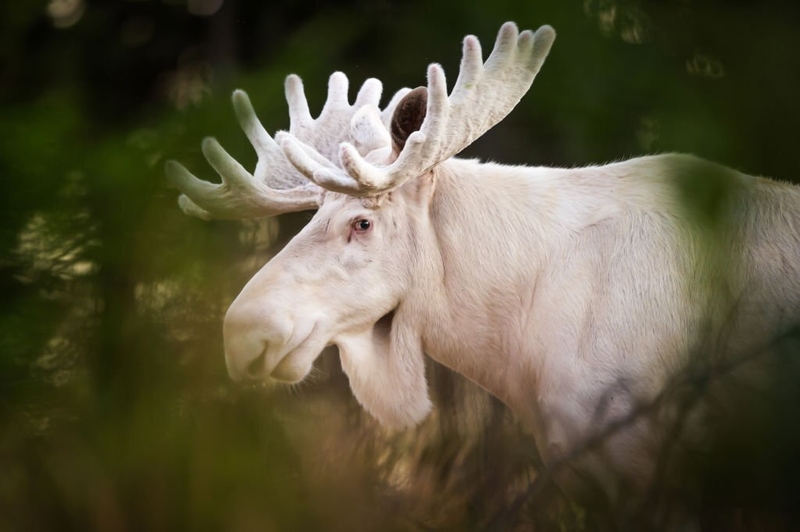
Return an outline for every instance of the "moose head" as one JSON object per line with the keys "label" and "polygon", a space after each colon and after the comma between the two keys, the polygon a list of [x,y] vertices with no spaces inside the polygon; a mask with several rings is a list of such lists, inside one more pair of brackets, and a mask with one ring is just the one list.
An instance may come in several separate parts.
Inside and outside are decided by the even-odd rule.
{"label": "moose head", "polygon": [[[255,383],[272,381],[297,382],[304,378],[325,346],[336,344],[355,396],[369,411],[385,424],[405,426],[419,422],[431,408],[424,375],[425,325],[419,321],[437,298],[445,298],[441,279],[448,274],[434,227],[433,199],[443,164],[503,119],[529,90],[547,55],[556,35],[551,27],[519,32],[514,23],[506,23],[500,30],[493,50],[484,64],[478,38],[465,37],[459,76],[449,96],[443,69],[435,63],[428,68],[428,86],[398,91],[384,109],[379,108],[382,85],[376,78],[365,81],[352,104],[348,101],[348,78],[338,71],[330,77],[326,102],[318,118],[312,119],[300,78],[292,74],[285,81],[291,128],[271,137],[258,120],[246,92],[236,90],[232,101],[238,120],[259,157],[252,175],[213,139],[206,139],[202,146],[206,159],[222,178],[220,185],[200,180],[175,161],[165,167],[170,181],[184,193],[178,201],[185,213],[203,218],[241,219],[274,216],[288,212],[318,209],[308,225],[250,280],[228,310],[224,324],[225,355],[229,374],[236,381]],[[445,204],[437,209],[459,208]]]}

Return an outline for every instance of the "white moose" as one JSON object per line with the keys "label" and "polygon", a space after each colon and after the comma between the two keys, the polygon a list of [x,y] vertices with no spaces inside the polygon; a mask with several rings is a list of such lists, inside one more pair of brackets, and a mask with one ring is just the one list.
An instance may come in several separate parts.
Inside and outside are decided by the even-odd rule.
{"label": "white moose", "polygon": [[[260,124],[244,91],[233,92],[233,104],[240,123],[259,156],[252,175],[210,138],[202,143],[205,157],[223,179],[221,185],[199,180],[177,162],[167,163],[167,176],[184,194],[178,202],[185,212],[203,218],[255,218],[318,208],[309,224],[249,281],[228,311],[224,323],[225,357],[231,378],[241,382],[301,381],[325,346],[338,345],[343,367],[358,402],[384,425],[403,427],[419,423],[431,409],[425,376],[424,353],[472,380],[505,402],[532,431],[545,464],[557,462],[661,394],[702,347],[709,363],[733,361],[763,349],[800,316],[800,190],[791,185],[755,178],[685,155],[649,156],[601,166],[569,169],[506,166],[452,158],[506,116],[529,89],[556,36],[551,26],[520,32],[514,23],[505,23],[485,64],[477,37],[465,37],[459,76],[449,96],[442,67],[430,65],[427,88],[401,91],[380,111],[381,82],[367,79],[350,106],[347,77],[338,72],[331,75],[327,101],[318,119],[311,118],[300,78],[291,74],[285,84],[292,127],[272,138]],[[600,494],[612,509],[629,508],[651,484],[667,430],[664,410],[634,419],[558,470],[556,478],[562,489],[578,498]],[[711,230],[697,224],[677,183],[710,175],[723,184]],[[711,406],[692,414],[684,430],[686,441],[702,441]],[[730,379],[759,375],[756,361],[731,372]]]}

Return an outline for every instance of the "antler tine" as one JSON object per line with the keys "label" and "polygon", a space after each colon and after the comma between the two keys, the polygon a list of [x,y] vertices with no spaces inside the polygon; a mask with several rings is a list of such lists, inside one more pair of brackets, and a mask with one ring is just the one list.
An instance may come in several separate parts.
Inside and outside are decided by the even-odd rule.
{"label": "antler tine", "polygon": [[286,90],[291,122],[289,133],[301,142],[314,149],[323,157],[333,163],[338,161],[339,143],[350,139],[351,131],[351,121],[359,109],[365,106],[373,106],[377,109],[382,91],[382,83],[374,78],[367,79],[360,89],[352,106],[348,102],[349,79],[341,72],[334,72],[329,78],[327,99],[318,118],[314,120],[310,115],[304,92],[302,81],[295,75],[290,75],[286,82]]}
{"label": "antler tine", "polygon": [[266,131],[258,119],[245,92],[237,89],[231,97],[239,123],[259,156],[254,176],[224,150],[214,138],[206,138],[202,144],[202,151],[206,159],[221,177],[223,183],[215,184],[198,179],[182,165],[174,161],[168,161],[165,167],[167,177],[183,194],[179,199],[179,205],[185,213],[203,218],[240,219],[273,216],[283,213],[317,208],[320,190],[315,185],[308,183],[287,159],[278,145]]}
{"label": "antler tine", "polygon": [[[319,205],[320,188],[306,179],[288,159],[281,148],[260,123],[245,92],[237,89],[232,98],[237,119],[258,155],[258,161],[254,173],[250,174],[213,139],[206,139],[203,144],[203,154],[223,179],[221,184],[214,184],[198,179],[179,163],[172,161],[167,162],[165,170],[170,181],[185,194],[179,198],[179,206],[188,214],[206,219],[215,218],[235,219],[272,216],[286,212],[314,209]],[[354,140],[365,154],[390,143],[388,134],[380,135],[383,126],[375,127],[377,108],[382,90],[382,83],[376,79],[367,79],[359,91],[354,104],[350,106],[347,96],[349,81],[343,73],[337,72],[330,77],[327,100],[318,118],[312,118],[304,91],[302,80],[296,75],[287,76],[285,90],[290,116],[290,133],[308,145],[303,148],[313,164],[329,168],[334,166],[331,160],[337,157],[339,143],[349,139]],[[275,136],[279,140],[287,133],[279,132]],[[363,132],[365,124],[370,134]]]}
{"label": "antler tine", "polygon": [[420,130],[409,135],[404,148],[392,164],[382,167],[371,164],[349,143],[341,144],[339,155],[343,171],[315,163],[297,142],[291,139],[282,140],[281,144],[288,158],[308,178],[324,188],[357,196],[367,196],[399,187],[407,180],[425,173],[441,162],[457,154],[505,117],[529,89],[555,39],[555,31],[549,26],[542,26],[534,33],[527,30],[520,33],[514,23],[508,22],[500,30],[493,50],[484,65],[479,40],[472,35],[465,38],[459,75],[449,99],[444,72],[439,65],[433,64],[428,69],[427,113]]}

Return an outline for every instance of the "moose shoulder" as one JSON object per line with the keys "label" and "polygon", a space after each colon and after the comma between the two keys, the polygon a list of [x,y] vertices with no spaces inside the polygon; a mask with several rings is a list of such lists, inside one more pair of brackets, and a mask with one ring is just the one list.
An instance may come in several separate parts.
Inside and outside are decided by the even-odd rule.
{"label": "moose shoulder", "polygon": [[[211,139],[202,144],[206,158],[223,179],[219,186],[197,179],[178,163],[167,163],[168,178],[185,194],[179,201],[185,212],[205,218],[249,218],[317,208],[309,224],[249,281],[228,311],[224,325],[226,363],[232,379],[243,382],[300,381],[326,346],[336,344],[356,399],[383,424],[402,427],[417,424],[431,409],[424,372],[424,353],[474,381],[504,401],[532,430],[545,463],[565,465],[553,470],[558,483],[568,494],[599,496],[620,516],[635,511],[656,478],[661,455],[681,415],[680,449],[704,449],[712,427],[735,409],[744,389],[767,386],[770,356],[758,356],[800,319],[800,188],[761,178],[756,178],[686,155],[649,156],[602,166],[568,169],[506,166],[452,158],[512,111],[530,87],[556,37],[549,25],[530,33],[508,23],[501,28],[491,55],[484,64],[478,39],[465,37],[460,73],[449,96],[442,68],[430,65],[427,88],[401,91],[380,110],[381,82],[366,81],[350,105],[345,75],[331,75],[327,102],[318,118],[311,118],[299,77],[286,78],[291,128],[271,138],[259,122],[244,91],[234,92],[233,103],[238,118],[259,157],[252,175]],[[718,375],[688,412],[678,407],[687,401],[668,395],[682,377],[699,367]],[[712,209],[698,209],[687,185],[702,180],[714,183]]]}

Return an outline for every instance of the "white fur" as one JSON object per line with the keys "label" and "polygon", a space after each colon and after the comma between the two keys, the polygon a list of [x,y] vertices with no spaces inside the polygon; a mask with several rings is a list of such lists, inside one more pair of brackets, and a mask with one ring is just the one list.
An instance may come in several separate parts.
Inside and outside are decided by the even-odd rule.
{"label": "white fur", "polygon": [[[355,397],[371,414],[390,426],[407,426],[420,420],[431,407],[424,380],[422,352],[468,377],[502,399],[531,427],[546,463],[560,459],[640,405],[654,399],[688,363],[695,347],[724,329],[727,336],[714,353],[699,353],[725,361],[764,347],[800,314],[800,189],[743,175],[689,156],[664,155],[581,169],[515,168],[453,159],[374,203],[329,192],[312,223],[254,277],[231,308],[226,321],[226,353],[234,378],[267,379],[279,363],[305,370],[325,344],[338,342]],[[584,483],[588,476],[613,507],[623,506],[651,482],[664,429],[646,416],[605,440],[601,452],[587,453],[557,475],[564,490],[579,495],[591,489]],[[707,226],[697,222],[685,206],[677,176],[687,173],[722,175],[728,192],[719,219]],[[263,352],[267,338],[292,339],[291,333],[270,334],[273,323],[286,321],[285,329],[311,330],[312,351],[301,351],[296,364],[274,357],[257,374],[240,371]],[[369,218],[374,226],[367,238],[351,237],[351,220]],[[390,330],[377,330],[379,319],[394,310]],[[259,338],[243,348],[241,340],[255,330]],[[702,432],[703,426],[689,426],[686,433]],[[287,380],[304,377],[300,369]],[[283,353],[280,344],[267,353]]]}
{"label": "white fur", "polygon": [[[800,188],[740,173],[687,155],[650,156],[601,166],[572,169],[513,167],[447,158],[509,112],[539,69],[555,34],[548,28],[518,34],[514,24],[505,24],[487,64],[481,67],[477,39],[466,39],[461,74],[452,98],[447,100],[441,68],[431,68],[429,115],[421,131],[409,136],[410,154],[388,148],[388,112],[378,113],[379,83],[367,81],[352,107],[346,100],[347,79],[338,73],[331,77],[328,101],[316,122],[310,117],[298,77],[286,81],[293,130],[277,139],[285,155],[279,154],[240,94],[238,111],[250,138],[266,143],[278,169],[295,181],[301,175],[334,192],[317,189],[318,212],[307,226],[249,282],[231,306],[224,322],[226,360],[232,378],[245,381],[301,381],[324,346],[337,343],[355,398],[386,426],[409,426],[421,420],[431,408],[424,372],[424,353],[474,381],[504,401],[531,429],[546,465],[574,455],[591,439],[603,436],[599,444],[554,472],[561,487],[574,496],[602,497],[620,515],[634,510],[652,483],[676,412],[674,403],[650,410],[608,434],[604,433],[654,401],[693,363],[715,368],[770,348],[770,342],[800,319]],[[722,379],[710,398],[686,417],[681,443],[703,449],[710,423],[733,405],[741,383],[763,385],[763,363],[756,359]],[[308,190],[294,203],[269,184],[261,186],[210,145],[214,166],[227,164],[233,175],[224,183],[265,190],[262,201],[244,214],[308,208]],[[189,212],[226,215],[248,200],[191,180],[176,166],[171,168],[197,205]],[[520,79],[494,111],[475,106],[493,91],[472,94],[472,81],[502,90],[502,78],[481,77],[506,64]],[[689,190],[709,191],[711,215]],[[393,111],[404,90],[386,108]]]}

